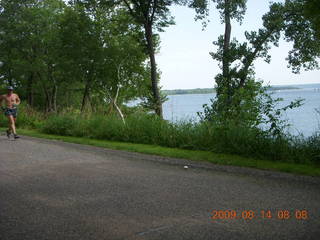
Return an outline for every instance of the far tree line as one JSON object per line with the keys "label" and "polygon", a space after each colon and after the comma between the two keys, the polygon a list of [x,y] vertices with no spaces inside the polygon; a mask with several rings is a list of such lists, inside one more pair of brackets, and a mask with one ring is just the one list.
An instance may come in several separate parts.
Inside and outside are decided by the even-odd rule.
{"label": "far tree line", "polygon": [[[245,15],[247,0],[86,0],[73,1],[51,0],[1,0],[0,5],[0,85],[14,85],[30,106],[46,112],[56,112],[66,108],[78,109],[82,112],[88,111],[115,111],[122,115],[121,107],[123,103],[139,98],[143,100],[143,105],[162,117],[162,104],[165,99],[159,86],[160,72],[156,63],[156,54],[159,50],[160,40],[159,33],[175,22],[170,13],[170,7],[177,5],[193,8],[197,14],[196,20],[202,21],[206,27],[207,18],[211,17],[209,9],[212,3],[219,10],[221,22],[225,27],[224,33],[214,42],[218,50],[210,53],[213,59],[219,62],[222,71],[215,78],[217,96],[211,107],[211,111],[225,117],[240,113],[239,109],[243,106],[243,100],[250,101],[259,94],[260,85],[258,86],[254,76],[254,63],[256,59],[261,58],[268,62],[272,59],[268,52],[273,45],[277,47],[281,38],[293,43],[293,48],[288,54],[288,66],[297,74],[301,69],[310,70],[317,69],[320,55],[320,7],[317,0],[289,0],[271,3],[269,12],[262,16],[263,26],[258,30],[244,33],[246,41],[241,43],[236,39],[231,38],[232,22],[237,21],[241,23]],[[103,106],[108,106],[107,110]]]}

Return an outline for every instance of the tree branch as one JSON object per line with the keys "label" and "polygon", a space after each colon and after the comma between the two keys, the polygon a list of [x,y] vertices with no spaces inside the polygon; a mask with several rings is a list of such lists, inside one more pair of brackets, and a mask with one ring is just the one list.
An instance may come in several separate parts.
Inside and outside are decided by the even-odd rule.
{"label": "tree branch", "polygon": [[152,11],[151,18],[150,19],[152,23],[153,23],[156,10],[158,6],[158,0],[154,0],[153,2]]}

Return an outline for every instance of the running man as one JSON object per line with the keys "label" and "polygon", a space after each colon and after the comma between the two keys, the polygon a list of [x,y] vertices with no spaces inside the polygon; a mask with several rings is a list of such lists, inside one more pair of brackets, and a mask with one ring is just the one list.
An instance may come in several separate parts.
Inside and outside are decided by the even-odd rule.
{"label": "running man", "polygon": [[12,132],[14,136],[14,139],[18,139],[19,137],[16,132],[16,128],[15,124],[17,116],[17,107],[20,103],[21,102],[19,97],[17,94],[13,93],[14,88],[11,86],[10,86],[6,89],[8,90],[7,94],[0,96],[0,106],[3,106],[3,102],[4,102],[6,107],[2,107],[4,111],[5,116],[8,118],[9,125],[9,129],[6,131],[8,139],[9,139]]}

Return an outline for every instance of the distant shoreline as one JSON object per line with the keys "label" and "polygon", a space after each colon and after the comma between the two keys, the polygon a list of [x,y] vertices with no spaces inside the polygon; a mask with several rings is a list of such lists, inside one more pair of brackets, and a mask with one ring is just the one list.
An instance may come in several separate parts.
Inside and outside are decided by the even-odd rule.
{"label": "distant shoreline", "polygon": [[[196,94],[205,94],[216,93],[216,90],[213,88],[197,88],[193,89],[183,89],[165,90],[160,91],[166,95],[177,95]],[[292,86],[270,86],[269,90],[273,91],[282,90],[296,90],[301,89],[300,87]]]}

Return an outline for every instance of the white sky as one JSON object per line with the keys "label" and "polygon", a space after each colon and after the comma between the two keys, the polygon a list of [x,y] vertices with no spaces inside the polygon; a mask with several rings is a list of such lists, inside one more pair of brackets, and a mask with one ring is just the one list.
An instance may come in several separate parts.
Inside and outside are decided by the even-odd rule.
{"label": "white sky", "polygon": [[[214,61],[208,53],[214,50],[214,46],[212,42],[217,40],[218,36],[223,34],[224,26],[222,25],[217,11],[212,7],[210,14],[210,22],[205,31],[202,31],[202,27],[201,22],[194,22],[194,10],[184,7],[178,7],[176,6],[171,8],[172,14],[175,18],[176,24],[167,28],[165,32],[161,34],[161,46],[160,53],[156,55],[158,65],[162,73],[160,83],[164,89],[177,89],[206,88],[213,87],[214,83],[214,76],[219,72],[218,63]],[[293,74],[287,67],[287,63],[285,59],[292,44],[282,41],[279,48],[273,47],[270,52],[272,57],[270,65],[261,60],[255,61],[256,78],[262,79],[267,83],[274,85],[298,84],[313,83],[320,83],[320,71],[301,72],[301,74]],[[232,37],[236,37],[240,41],[244,40],[244,30],[258,30],[262,25],[261,16],[269,10],[269,0],[248,0],[247,11],[242,26],[240,26],[234,22],[232,26]]]}

